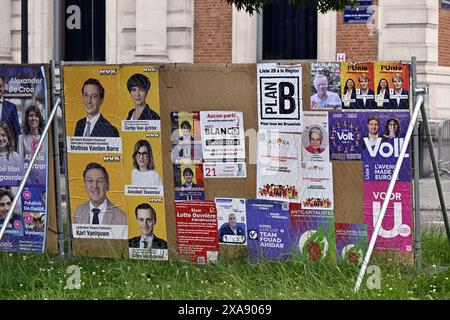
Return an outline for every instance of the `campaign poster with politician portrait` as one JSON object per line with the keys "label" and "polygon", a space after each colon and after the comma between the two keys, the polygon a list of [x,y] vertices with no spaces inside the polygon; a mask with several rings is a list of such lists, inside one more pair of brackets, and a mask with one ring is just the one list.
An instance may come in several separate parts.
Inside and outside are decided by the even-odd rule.
{"label": "campaign poster with politician portrait", "polygon": [[[45,126],[49,107],[48,84],[46,74],[48,74],[48,67],[41,65],[0,66],[0,134],[1,138],[0,145],[0,227],[4,224],[9,210],[31,160],[37,148]],[[20,196],[0,243],[0,251],[23,252],[43,252],[45,248],[47,207],[45,194],[47,189],[48,159],[47,139],[45,139],[43,145],[38,151],[35,163],[25,184],[25,188]]]}
{"label": "campaign poster with politician portrait", "polygon": [[337,260],[340,263],[346,263],[355,265],[359,265],[363,262],[364,256],[367,250],[368,246],[368,233],[366,224],[359,224],[335,223],[336,244]]}
{"label": "campaign poster with politician portrait", "polygon": [[172,152],[172,162],[175,164],[193,164],[191,163],[201,164],[203,160],[202,153],[202,147],[200,123],[200,115],[199,111],[194,111],[190,112],[184,111],[180,111],[176,112],[171,112],[171,130]]}
{"label": "campaign poster with politician portrait", "polygon": [[287,202],[248,199],[246,203],[248,238],[248,249],[251,262],[257,262],[260,260],[285,260],[289,258],[290,254],[290,226],[289,203]]}
{"label": "campaign poster with politician portrait", "polygon": [[375,109],[374,75],[374,67],[372,62],[362,63],[341,62],[341,91],[343,104],[342,106],[343,110],[350,109]]}
{"label": "campaign poster with politician portrait", "polygon": [[247,245],[246,236],[246,208],[245,199],[233,198],[215,198],[216,207],[218,216],[218,222],[219,242],[220,244],[235,245]]}
{"label": "campaign poster with politician portrait", "polygon": [[332,110],[341,109],[340,85],[341,77],[341,67],[339,62],[330,62],[328,63],[311,63],[311,80],[310,84],[311,86],[310,109],[313,110]]}
{"label": "campaign poster with politician portrait", "polygon": [[200,111],[201,134],[204,175],[205,178],[244,178],[248,175],[246,173],[245,152],[245,140],[243,118],[243,113],[234,111]]}
{"label": "campaign poster with politician portrait", "polygon": [[376,109],[382,110],[384,109],[409,110],[409,99],[410,87],[409,68],[409,64],[398,62],[390,62],[378,61],[374,63],[375,91],[375,95]]}
{"label": "campaign poster with politician portrait", "polygon": [[329,133],[328,116],[329,112],[303,112],[304,122],[304,130],[302,136],[302,161],[329,161]]}
{"label": "campaign poster with politician portrait", "polygon": [[[375,246],[375,250],[383,250],[409,252],[413,252],[413,228],[412,205],[412,186],[411,182],[402,182],[398,181],[395,185],[388,204],[387,210],[382,223]],[[368,227],[368,237],[371,238],[383,205],[389,185],[389,181],[364,181],[364,222]]]}
{"label": "campaign poster with politician portrait", "polygon": [[213,263],[217,261],[219,248],[216,205],[214,201],[175,201],[176,227],[178,251],[181,258],[199,264]]}
{"label": "campaign poster with politician portrait", "polygon": [[323,210],[304,210],[300,204],[292,203],[290,205],[291,235],[291,245],[292,257],[301,261],[314,263],[319,262],[336,263],[335,231],[334,224],[334,215],[333,211]]}
{"label": "campaign poster with politician portrait", "polygon": [[334,112],[329,114],[329,130],[330,152],[330,160],[361,160],[361,147],[363,140],[360,123],[361,119],[358,115],[358,113],[350,112]]}
{"label": "campaign poster with politician portrait", "polygon": [[265,64],[257,64],[257,90],[258,112],[258,118],[259,130],[276,130],[282,132],[298,132],[302,130],[302,121],[301,117],[302,111],[302,69],[301,65],[280,65],[276,63],[267,63]]}
{"label": "campaign poster with politician portrait", "polygon": [[299,202],[299,198],[300,180],[299,175],[300,147],[300,143],[301,135],[295,134],[272,132],[264,132],[260,131],[258,134],[257,159],[257,199],[275,200],[293,202]]}
{"label": "campaign poster with politician portrait", "polygon": [[[363,140],[362,150],[363,170],[364,181],[390,181],[403,145],[410,118],[408,112],[361,112],[360,115],[364,121],[361,120]],[[400,169],[398,179],[400,181],[411,181],[412,177],[410,150],[410,145],[408,145],[407,150]]]}

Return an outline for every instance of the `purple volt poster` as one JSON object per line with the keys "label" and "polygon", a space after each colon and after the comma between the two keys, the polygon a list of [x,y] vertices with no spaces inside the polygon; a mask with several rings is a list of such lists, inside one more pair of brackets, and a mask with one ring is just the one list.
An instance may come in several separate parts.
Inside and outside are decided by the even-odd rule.
{"label": "purple volt poster", "polygon": [[[410,182],[397,182],[389,201],[387,210],[382,223],[378,238],[375,244],[375,249],[382,251],[393,251],[412,252],[413,237],[412,236],[413,221],[412,216],[412,187]],[[368,225],[368,238],[372,236],[374,228],[382,207],[389,184],[388,180],[379,182],[364,182],[364,223]]]}
{"label": "purple volt poster", "polygon": [[248,249],[251,262],[256,262],[263,259],[271,260],[286,259],[290,256],[290,215],[288,202],[282,202],[266,200],[256,200],[250,199],[246,201],[247,226],[248,234]]}
{"label": "purple volt poster", "polygon": [[360,117],[358,117],[358,113],[352,112],[329,112],[329,129],[330,151],[330,160],[361,160],[361,145],[363,142],[361,131]]}
{"label": "purple volt poster", "polygon": [[334,215],[333,211],[327,210],[306,210],[301,208],[301,205],[294,203],[290,203],[291,227],[291,247],[293,259],[297,258],[303,261],[315,262],[324,261],[330,263],[335,263],[336,259],[335,242]]}
{"label": "purple volt poster", "polygon": [[347,263],[357,265],[361,264],[364,258],[368,245],[368,239],[367,224],[357,224],[335,223],[336,242],[337,260],[340,263]]}
{"label": "purple volt poster", "polygon": [[[363,144],[362,149],[363,171],[364,181],[390,181],[392,177],[405,137],[409,122],[410,117],[408,112],[369,112],[365,113],[359,113],[363,119],[362,124]],[[401,166],[397,181],[412,181],[411,170],[410,145],[408,146],[405,157]]]}

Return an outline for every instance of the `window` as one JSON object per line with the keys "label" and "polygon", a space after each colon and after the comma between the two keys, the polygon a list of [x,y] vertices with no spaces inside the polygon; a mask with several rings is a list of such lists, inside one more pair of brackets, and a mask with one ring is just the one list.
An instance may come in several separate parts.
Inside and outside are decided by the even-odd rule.
{"label": "window", "polygon": [[263,10],[262,19],[262,53],[259,57],[263,60],[296,60],[317,59],[317,12],[315,8],[295,8],[292,4],[287,1],[282,0],[266,5]]}
{"label": "window", "polygon": [[105,31],[106,27],[105,0],[65,0],[63,11],[65,28],[64,37],[64,52],[62,56],[65,61],[105,61]]}

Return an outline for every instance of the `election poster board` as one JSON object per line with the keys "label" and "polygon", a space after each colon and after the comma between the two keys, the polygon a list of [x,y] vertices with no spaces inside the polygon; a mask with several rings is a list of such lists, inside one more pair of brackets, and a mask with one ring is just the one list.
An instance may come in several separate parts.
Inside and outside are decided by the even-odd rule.
{"label": "election poster board", "polygon": [[[412,186],[410,182],[405,182],[397,181],[392,192],[388,205],[375,245],[375,250],[384,251],[413,252],[413,247],[412,190]],[[384,201],[389,184],[389,181],[366,181],[364,184],[364,222],[368,227],[368,237],[371,238]]]}
{"label": "election poster board", "polygon": [[299,163],[301,159],[300,152],[300,141],[301,135],[295,134],[272,132],[258,132],[257,167],[257,199],[275,200],[293,202],[299,202],[300,179],[299,172]]}
{"label": "election poster board", "polygon": [[361,161],[361,148],[363,141],[361,130],[360,118],[357,113],[347,112],[334,112],[329,114],[329,124],[330,156],[330,160],[354,160]]}
{"label": "election poster board", "polygon": [[245,141],[243,120],[243,116],[242,112],[230,111],[201,111],[200,115],[202,146],[204,178],[246,178],[245,150]]}
{"label": "election poster board", "polygon": [[198,264],[212,263],[217,261],[219,246],[218,238],[217,215],[216,207],[214,201],[176,201],[175,204],[177,241],[179,257]]}
{"label": "election poster board", "polygon": [[329,161],[329,133],[328,116],[329,112],[322,112],[306,111],[303,113],[304,121],[304,130],[302,136],[302,161]]}
{"label": "election poster board", "polygon": [[[159,89],[159,70],[153,66],[143,65],[124,66],[108,65],[106,66],[64,66],[63,71],[64,79],[65,117],[68,151],[68,170],[71,219],[75,254],[93,254],[103,256],[128,256],[132,258],[159,259],[167,260],[167,245],[163,245],[167,238],[162,165]],[[129,248],[124,253],[124,247]]]}
{"label": "election poster board", "polygon": [[[41,65],[5,65],[0,67],[0,105],[2,109],[0,124],[0,133],[3,137],[0,146],[0,227],[5,223],[5,219],[31,160],[33,155],[36,150],[46,122],[49,109],[48,76],[48,67]],[[48,219],[47,201],[48,179],[48,141],[45,139],[36,159],[22,193],[5,230],[5,234],[0,242],[0,251],[15,252],[44,252]]]}
{"label": "election poster board", "polygon": [[374,79],[375,99],[377,109],[382,109],[409,110],[409,94],[410,90],[409,65],[405,63],[397,62],[388,62],[378,61],[374,63]]}
{"label": "election poster board", "polygon": [[276,201],[247,199],[246,204],[248,235],[248,248],[250,260],[254,262],[261,260],[281,260],[288,259],[290,255],[290,224],[289,203]]}
{"label": "election poster board", "polygon": [[375,102],[374,83],[374,67],[372,62],[362,63],[341,62],[341,91],[343,103],[342,107],[343,110],[350,109],[372,109],[376,108]]}
{"label": "election poster board", "polygon": [[218,222],[219,243],[229,245],[247,245],[246,208],[245,199],[233,198],[216,198],[215,200],[217,212]]}
{"label": "election poster board", "polygon": [[298,132],[302,130],[302,121],[301,116],[302,110],[302,69],[301,65],[280,65],[275,63],[257,64],[257,88],[258,110],[258,122],[259,130],[277,130],[283,132]]}
{"label": "election poster board", "polygon": [[337,62],[331,62],[327,63],[312,63],[311,66],[310,93],[310,110],[334,110],[341,109],[340,85],[341,79],[341,65]]}
{"label": "election poster board", "polygon": [[368,246],[368,233],[366,224],[355,224],[335,223],[336,245],[336,249],[337,259],[338,263],[346,263],[355,265],[359,265],[363,262],[364,256],[367,250]]}
{"label": "election poster board", "polygon": [[301,185],[300,198],[303,209],[311,209],[334,210],[333,177],[332,162],[300,162],[300,173]]}
{"label": "election poster board", "polygon": [[314,263],[322,261],[329,263],[336,263],[336,257],[335,229],[334,224],[335,220],[333,211],[325,210],[304,210],[300,204],[292,203],[290,205],[291,233],[292,242],[291,247],[293,259],[298,259],[305,262],[312,262]]}
{"label": "election poster board", "polygon": [[[362,126],[363,141],[364,141],[362,153],[362,157],[364,169],[364,181],[390,181],[403,145],[410,118],[408,112],[377,112],[375,113],[369,112],[360,113],[362,119],[361,123],[367,123],[367,126]],[[402,163],[398,177],[398,181],[411,181],[412,175],[410,152],[410,145],[408,145],[406,153]]]}

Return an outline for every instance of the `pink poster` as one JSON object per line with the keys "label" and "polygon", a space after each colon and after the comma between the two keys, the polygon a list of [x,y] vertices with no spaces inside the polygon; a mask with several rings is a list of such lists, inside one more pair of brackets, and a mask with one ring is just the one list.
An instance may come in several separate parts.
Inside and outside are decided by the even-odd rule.
{"label": "pink poster", "polygon": [[[412,189],[411,182],[397,182],[395,186],[388,205],[375,246],[375,250],[386,251],[393,251],[412,252],[413,237],[412,234],[413,223],[412,214]],[[366,181],[364,184],[364,221],[368,226],[368,237],[370,242],[376,222],[380,213],[389,185],[389,181]]]}

